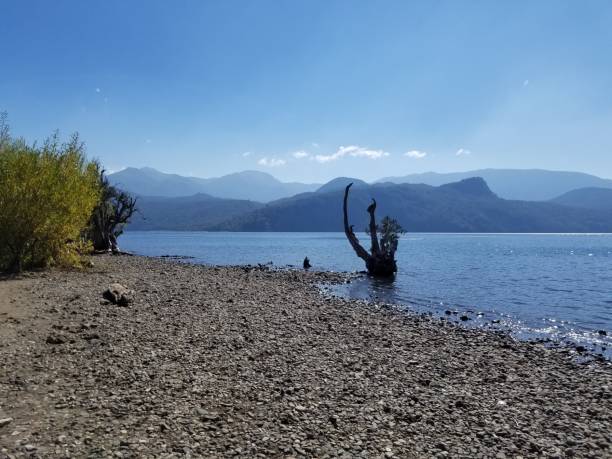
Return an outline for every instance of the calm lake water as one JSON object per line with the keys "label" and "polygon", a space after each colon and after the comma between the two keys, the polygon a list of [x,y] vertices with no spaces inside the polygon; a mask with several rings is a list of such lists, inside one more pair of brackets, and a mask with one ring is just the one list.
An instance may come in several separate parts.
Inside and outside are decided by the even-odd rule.
{"label": "calm lake water", "polygon": [[[399,271],[394,282],[378,282],[365,277],[334,289],[336,294],[404,305],[407,309],[443,316],[471,327],[510,329],[518,338],[549,338],[558,342],[567,341],[582,344],[608,358],[612,357],[612,235],[484,234],[407,234],[401,239],[397,256]],[[300,267],[304,257],[309,256],[314,270],[361,271],[365,265],[355,256],[343,233],[237,233],[165,232],[127,232],[119,239],[123,249],[148,256],[179,255],[195,257],[188,262],[221,265],[272,263],[280,268],[289,265]],[[469,321],[460,321],[461,316],[469,316]],[[359,240],[368,241],[364,233]]]}

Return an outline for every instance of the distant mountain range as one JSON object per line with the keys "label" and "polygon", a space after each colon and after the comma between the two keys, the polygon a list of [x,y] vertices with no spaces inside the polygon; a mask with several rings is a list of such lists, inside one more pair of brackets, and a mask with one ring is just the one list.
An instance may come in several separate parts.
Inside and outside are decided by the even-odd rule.
{"label": "distant mountain range", "polygon": [[[349,210],[351,221],[357,231],[364,231],[368,217],[366,209],[374,197],[378,203],[377,215],[381,219],[385,214],[394,217],[410,232],[612,232],[612,209],[591,206],[593,190],[579,190],[560,197],[553,202],[533,202],[502,199],[492,192],[482,178],[472,178],[436,187],[422,184],[401,184],[383,183],[370,185],[357,181],[351,191]],[[342,202],[344,187],[354,179],[340,177],[312,192],[303,193],[264,204],[251,201],[218,198],[203,194],[186,197],[138,197],[139,212],[128,230],[198,230],[221,231],[342,231]],[[595,189],[609,197],[612,190]]]}
{"label": "distant mountain range", "polygon": [[381,179],[377,182],[408,183],[421,183],[436,186],[454,182],[473,177],[482,177],[494,192],[499,196],[506,199],[533,201],[548,201],[568,192],[581,188],[593,187],[602,188],[612,188],[612,180],[606,179],[583,173],[561,171],[506,169],[485,169],[463,172],[442,174],[433,172],[414,174],[398,177],[389,177]]}
{"label": "distant mountain range", "polygon": [[[533,202],[502,199],[493,193],[482,178],[472,178],[436,187],[420,184],[399,184],[384,183],[357,187],[351,191],[350,204],[350,219],[356,231],[364,231],[368,217],[366,210],[372,197],[378,201],[377,214],[380,218],[386,214],[396,218],[405,229],[413,232],[612,232],[612,213],[594,209],[567,206],[549,202]],[[342,207],[343,189],[333,189],[329,191],[324,188],[317,192],[306,193],[273,202],[243,215],[239,215],[211,228],[215,230],[242,231],[342,231]]]}
{"label": "distant mountain range", "polygon": [[235,173],[220,177],[207,179],[162,173],[152,168],[145,167],[143,168],[127,168],[123,170],[109,175],[110,182],[124,190],[139,196],[177,197],[184,196],[189,196],[200,193],[206,194],[220,198],[235,199],[246,199],[255,201],[266,202],[308,191],[313,191],[320,187],[320,184],[287,183],[278,180],[269,174],[256,171],[247,171]]}
{"label": "distant mountain range", "polygon": [[[306,192],[313,192],[322,187],[326,191],[331,191],[334,187],[343,188],[347,178],[337,178],[324,185],[319,184],[289,183],[279,181],[270,174],[254,171],[244,171],[216,178],[203,179],[163,173],[151,168],[129,168],[109,175],[110,182],[138,196],[180,197],[202,193],[221,198],[234,199],[243,199],[261,202],[268,202]],[[612,189],[612,181],[587,174],[571,172],[537,170],[486,169],[457,173],[441,174],[432,172],[380,179],[377,183],[391,182],[397,184],[409,183],[436,186],[455,182],[472,177],[482,177],[500,198],[531,201],[548,201],[556,198],[565,193],[583,188],[603,188]],[[354,188],[368,184],[360,180],[352,179],[355,183]]]}

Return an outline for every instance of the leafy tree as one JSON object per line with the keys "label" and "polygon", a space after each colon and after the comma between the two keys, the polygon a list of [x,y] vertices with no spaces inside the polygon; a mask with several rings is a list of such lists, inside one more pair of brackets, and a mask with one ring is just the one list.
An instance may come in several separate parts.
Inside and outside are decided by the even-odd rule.
{"label": "leafy tree", "polygon": [[[376,225],[376,231],[380,240],[380,246],[379,250],[387,257],[394,257],[394,255],[397,250],[400,235],[405,233],[405,231],[396,219],[391,218],[388,216],[384,216],[379,225]],[[370,227],[366,228],[366,233],[370,235]]]}
{"label": "leafy tree", "polygon": [[0,117],[0,270],[20,271],[25,268],[46,266],[52,264],[74,265],[79,262],[81,253],[86,245],[82,235],[100,195],[97,164],[86,160],[84,146],[77,134],[73,135],[67,143],[61,144],[57,132],[41,146],[29,145],[25,140],[11,138],[5,114]]}
{"label": "leafy tree", "polygon": [[122,191],[112,186],[102,170],[99,174],[99,184],[101,191],[100,201],[95,208],[92,215],[90,225],[89,236],[93,243],[94,249],[98,251],[107,251],[118,252],[117,238],[121,235],[126,224],[128,224],[132,216],[136,210],[136,198],[131,197],[128,193]]}

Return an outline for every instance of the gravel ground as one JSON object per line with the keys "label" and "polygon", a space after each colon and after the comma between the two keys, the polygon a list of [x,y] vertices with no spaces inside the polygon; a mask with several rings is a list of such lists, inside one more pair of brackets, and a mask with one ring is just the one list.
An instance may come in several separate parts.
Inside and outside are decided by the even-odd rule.
{"label": "gravel ground", "polygon": [[[48,271],[0,281],[0,457],[499,457],[612,457],[612,368],[608,362],[575,363],[566,356],[536,344],[518,343],[503,334],[464,329],[440,320],[405,314],[392,308],[322,296],[315,284],[340,280],[337,275],[246,268],[212,268],[150,258],[101,256],[93,259],[94,267],[83,272]],[[102,292],[115,281],[133,290],[133,302],[125,308],[103,301]]]}

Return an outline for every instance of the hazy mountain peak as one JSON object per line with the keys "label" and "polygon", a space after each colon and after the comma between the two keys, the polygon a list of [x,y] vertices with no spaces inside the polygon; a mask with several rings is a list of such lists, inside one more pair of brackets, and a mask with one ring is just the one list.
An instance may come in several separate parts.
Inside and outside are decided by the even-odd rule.
{"label": "hazy mountain peak", "polygon": [[283,183],[272,175],[266,172],[259,171],[253,170],[246,170],[244,171],[236,172],[224,175],[215,179],[240,179],[252,181],[268,182],[279,183]]}
{"label": "hazy mountain peak", "polygon": [[452,189],[458,191],[465,194],[469,194],[474,196],[487,197],[494,197],[495,195],[490,189],[488,185],[484,179],[480,177],[472,177],[461,181],[443,185],[439,188],[445,189],[443,188]]}
{"label": "hazy mountain peak", "polygon": [[367,187],[369,185],[364,181],[359,179],[347,177],[340,177],[333,179],[322,186],[317,190],[318,193],[322,193],[340,190],[343,190],[349,183],[353,183],[353,188]]}

